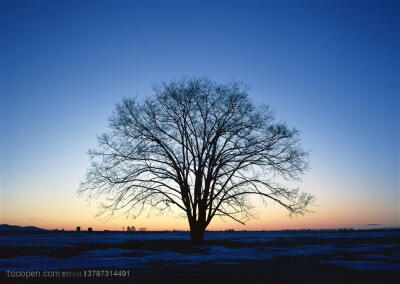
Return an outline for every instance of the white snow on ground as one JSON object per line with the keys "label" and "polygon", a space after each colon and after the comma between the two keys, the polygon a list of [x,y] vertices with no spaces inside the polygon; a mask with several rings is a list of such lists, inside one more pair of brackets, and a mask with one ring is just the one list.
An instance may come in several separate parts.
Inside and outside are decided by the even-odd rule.
{"label": "white snow on ground", "polygon": [[[111,249],[103,250],[91,250],[70,258],[52,258],[44,256],[24,256],[8,259],[6,258],[0,259],[0,271],[22,269],[29,270],[52,269],[84,268],[95,267],[133,267],[147,264],[151,262],[169,262],[181,264],[195,264],[207,261],[215,261],[253,259],[258,259],[263,258],[262,252],[257,252],[257,250],[246,248],[234,249],[228,249],[221,247],[214,247],[205,254],[184,254],[168,251],[135,251],[145,253],[145,256],[135,256],[121,257],[122,253],[131,251],[127,250]],[[265,254],[265,257],[271,257]]]}
{"label": "white snow on ground", "polygon": [[51,234],[47,233],[39,234],[41,233],[27,234],[15,234],[11,235],[5,234],[0,234],[0,242],[1,246],[42,246],[44,245],[54,247],[58,247],[73,246],[79,243],[123,243],[129,241],[139,241],[162,240],[189,240],[190,236],[189,233],[180,232],[176,233],[168,232],[144,232],[146,233],[138,232],[131,233],[123,232],[101,233],[73,232],[66,233],[57,233]]}
{"label": "white snow on ground", "polygon": [[382,254],[368,254],[364,255],[361,255],[362,258],[377,259],[382,259],[395,260],[400,261],[400,258],[392,257]]}
{"label": "white snow on ground", "polygon": [[275,241],[281,239],[288,241],[295,240],[301,238],[335,239],[342,238],[388,238],[386,237],[400,238],[400,232],[396,231],[390,232],[364,232],[360,231],[338,232],[308,232],[304,231],[296,232],[295,231],[289,232],[282,231],[270,232],[264,231],[266,232],[209,232],[205,235],[205,239],[210,240],[222,240],[229,239],[230,241],[247,242],[262,242]]}
{"label": "white snow on ground", "polygon": [[[190,236],[188,232],[133,232],[131,233],[125,232],[97,233],[77,232],[61,233],[50,234],[48,233],[20,234],[0,234],[0,246],[42,246],[45,244],[46,246],[59,247],[72,246],[78,243],[122,243],[128,241],[174,240],[189,240]],[[226,240],[240,242],[267,242],[279,240],[289,241],[301,238],[316,238],[321,239],[344,238],[400,238],[400,232],[396,231],[390,232],[350,232],[346,233],[326,232],[269,232],[207,232],[205,235],[205,240]]]}
{"label": "white snow on ground", "polygon": [[339,247],[338,250],[341,250],[347,253],[364,253],[377,251],[381,251],[384,249],[384,245],[374,244],[360,244],[360,245],[349,247]]}
{"label": "white snow on ground", "polygon": [[327,260],[325,261],[321,261],[318,263],[324,264],[328,264],[333,265],[362,270],[370,270],[391,271],[400,271],[400,263],[385,262],[373,261],[364,261],[354,260],[356,261],[348,260]]}
{"label": "white snow on ground", "polygon": [[[226,263],[247,260],[264,260],[271,259],[275,257],[288,255],[293,256],[299,255],[306,256],[325,254],[334,254],[334,247],[326,245],[316,246],[300,246],[288,248],[272,248],[267,247],[253,248],[230,248],[219,246],[198,246],[206,250],[204,254],[186,254],[168,251],[151,251],[118,249],[112,248],[101,250],[92,250],[86,251],[76,256],[68,258],[52,258],[44,256],[22,256],[14,258],[6,258],[0,259],[0,271],[22,269],[29,270],[52,269],[86,268],[95,267],[118,267],[125,268],[148,264],[152,262],[168,262],[174,264],[195,264],[203,262]],[[128,253],[133,252],[143,253],[143,256],[122,256],[123,253]],[[357,268],[361,266],[361,264],[357,264]],[[364,262],[368,264],[371,262]]]}
{"label": "white snow on ground", "polygon": [[120,256],[124,253],[132,252],[131,251],[131,250],[112,248],[108,248],[106,249],[91,250],[83,252],[81,255],[91,258],[105,258],[116,257]]}
{"label": "white snow on ground", "polygon": [[[352,246],[314,245],[308,245],[281,247],[266,246],[244,247],[238,247],[232,248],[214,245],[207,245],[193,246],[201,249],[205,253],[180,253],[169,251],[153,251],[110,248],[85,251],[73,257],[56,258],[40,255],[21,256],[13,258],[0,258],[0,271],[13,270],[43,270],[102,267],[107,268],[131,268],[156,262],[164,262],[169,265],[194,264],[205,262],[210,262],[222,264],[237,264],[245,260],[266,260],[281,256],[303,256],[324,255],[326,260],[319,262],[327,264],[367,270],[400,270],[400,251],[400,244],[361,244]],[[106,233],[85,233],[26,234],[0,235],[0,246],[18,246],[72,247],[84,243],[123,243],[129,241],[168,240],[189,240],[189,234],[184,232]],[[388,237],[400,238],[400,232],[326,233],[305,233],[255,232],[239,232],[229,233],[209,232],[205,238],[209,240],[226,240],[247,243],[251,240],[255,242],[263,242],[281,239],[286,240],[300,238],[340,238],[349,237],[353,234],[363,238]],[[360,260],[344,260],[337,256],[343,253],[359,254]],[[389,256],[385,254],[385,250],[390,248],[393,253]]]}
{"label": "white snow on ground", "polygon": [[6,258],[0,259],[0,270],[11,270],[24,269],[28,270],[51,269],[83,268],[96,267],[133,267],[139,265],[144,265],[153,262],[170,262],[180,264],[195,264],[203,262],[242,260],[248,260],[269,259],[274,256],[266,250],[257,250],[253,248],[240,248],[232,249],[216,246],[211,246],[206,249],[206,254],[185,254],[168,251],[135,251],[146,254],[142,256],[135,256],[121,257],[122,253],[131,251],[117,249],[95,250],[87,251],[70,258],[52,258],[44,256],[24,256],[8,259]]}

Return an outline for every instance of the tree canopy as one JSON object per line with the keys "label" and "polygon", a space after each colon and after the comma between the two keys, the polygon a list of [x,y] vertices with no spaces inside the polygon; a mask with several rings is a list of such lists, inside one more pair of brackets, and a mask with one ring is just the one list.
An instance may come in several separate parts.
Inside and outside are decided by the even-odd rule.
{"label": "tree canopy", "polygon": [[146,210],[167,210],[175,208],[182,211],[187,217],[194,242],[201,242],[206,228],[215,216],[227,217],[243,224],[251,214],[250,196],[255,196],[278,203],[288,210],[289,214],[302,214],[306,213],[313,196],[277,182],[297,180],[307,168],[307,153],[300,145],[299,132],[283,123],[277,122],[268,106],[257,106],[248,98],[248,88],[240,83],[219,84],[204,78],[192,78],[163,83],[154,87],[154,95],[145,99],[127,98],[117,105],[114,113],[109,121],[110,132],[99,137],[99,148],[88,152],[92,161],[85,180],[81,185],[80,192],[87,193],[89,198],[105,196],[107,202],[103,204],[105,211],[114,212],[118,210],[133,212],[136,216]]}

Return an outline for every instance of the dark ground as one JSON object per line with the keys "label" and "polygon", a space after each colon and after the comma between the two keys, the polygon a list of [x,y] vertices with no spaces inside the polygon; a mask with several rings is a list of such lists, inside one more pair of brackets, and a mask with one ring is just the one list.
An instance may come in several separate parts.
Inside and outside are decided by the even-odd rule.
{"label": "dark ground", "polygon": [[[34,279],[9,279],[4,272],[0,277],[0,283],[400,283],[400,271],[363,271],[327,265],[322,265],[312,261],[305,261],[302,259],[292,259],[282,258],[271,261],[264,261],[250,262],[239,265],[213,264],[204,264],[173,266],[167,266],[160,264],[155,264],[149,267],[142,267],[135,269],[130,269],[130,277],[98,277],[88,278],[80,277],[58,278],[46,279],[42,277]],[[80,272],[83,270],[74,270]]]}
{"label": "dark ground", "polygon": [[[364,261],[366,252],[354,250],[351,248],[373,248],[367,252],[372,256],[376,254],[376,258],[369,258],[368,261],[382,262],[400,264],[400,241],[399,234],[393,234],[382,237],[363,236],[351,237],[346,233],[324,238],[320,236],[316,237],[312,234],[294,238],[276,238],[251,242],[239,242],[226,239],[221,240],[215,239],[206,241],[204,245],[228,248],[233,250],[246,248],[258,250],[267,247],[271,249],[277,248],[284,251],[293,248],[312,247],[322,245],[334,245],[336,249],[334,254],[326,253],[287,255],[279,255],[271,259],[237,259],[235,264],[230,264],[228,260],[223,264],[210,261],[201,261],[195,264],[180,264],[175,260],[153,261],[127,269],[118,267],[103,267],[79,269],[71,269],[57,270],[81,274],[81,277],[59,277],[49,278],[41,277],[26,279],[8,277],[6,271],[0,272],[0,283],[208,283],[334,283],[400,283],[400,270],[381,271],[372,269],[356,269],[320,263],[321,261],[336,259],[351,261]],[[195,254],[200,255],[208,253],[201,247],[191,245],[187,240],[148,240],[144,241],[130,240],[119,243],[80,243],[72,247],[18,246],[3,246],[0,242],[0,261],[28,255],[41,255],[54,259],[66,259],[77,256],[86,251],[114,248],[132,250],[122,255],[124,257],[141,257],[144,251],[173,252],[186,255]],[[83,277],[84,271],[95,270],[129,271],[129,276]]]}

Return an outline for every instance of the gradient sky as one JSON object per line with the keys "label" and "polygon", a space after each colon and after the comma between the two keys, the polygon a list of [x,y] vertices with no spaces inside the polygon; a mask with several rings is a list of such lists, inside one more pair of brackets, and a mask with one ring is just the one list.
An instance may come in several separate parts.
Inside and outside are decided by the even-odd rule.
{"label": "gradient sky", "polygon": [[206,76],[218,82],[241,80],[249,86],[251,99],[256,103],[270,104],[278,119],[300,129],[303,146],[311,152],[311,168],[298,186],[317,197],[314,213],[291,219],[284,210],[273,204],[255,203],[259,211],[258,217],[244,226],[229,220],[214,219],[209,229],[241,229],[332,228],[342,227],[371,228],[370,223],[385,226],[400,226],[400,146],[399,140],[400,8],[399,1],[240,1],[211,3],[193,1],[157,2],[133,1],[10,1],[0,0],[1,39],[0,77],[1,81],[1,182],[0,223],[71,229],[79,225],[84,228],[91,225],[95,229],[117,229],[129,225],[151,229],[187,229],[185,218],[172,214],[131,220],[119,215],[110,220],[94,217],[98,209],[95,201],[89,204],[76,193],[89,165],[87,150],[97,145],[96,136],[107,130],[107,119],[122,97],[151,95],[151,84],[189,76]]}

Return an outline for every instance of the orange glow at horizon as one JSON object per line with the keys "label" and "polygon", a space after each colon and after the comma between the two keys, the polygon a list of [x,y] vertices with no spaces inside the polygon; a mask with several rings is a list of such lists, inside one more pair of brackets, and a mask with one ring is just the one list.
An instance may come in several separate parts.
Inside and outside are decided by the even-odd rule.
{"label": "orange glow at horizon", "polygon": [[[97,211],[94,206],[87,206],[83,203],[71,204],[67,203],[44,207],[38,207],[32,204],[24,206],[25,212],[4,204],[2,210],[1,223],[23,226],[34,226],[46,229],[57,229],[74,230],[79,225],[83,231],[92,226],[94,231],[111,230],[120,230],[129,226],[135,226],[137,229],[143,227],[150,231],[179,230],[188,230],[189,226],[186,219],[177,212],[164,215],[139,216],[136,220],[119,214],[109,220],[105,217],[95,217]],[[300,216],[290,218],[285,210],[271,203],[266,206],[257,203],[258,214],[255,219],[249,219],[244,226],[228,218],[221,219],[216,216],[206,230],[222,230],[233,229],[237,231],[244,230],[273,230],[296,229],[318,229],[341,228],[366,228],[395,227],[399,226],[399,219],[396,215],[396,210],[391,211],[367,208],[359,209],[356,214],[353,209],[338,210],[328,205],[315,207],[315,212]],[[380,224],[380,226],[371,226],[366,224]],[[380,215],[373,212],[381,212]]]}
{"label": "orange glow at horizon", "polygon": [[[49,229],[57,229],[74,230],[78,225],[85,231],[89,226],[96,230],[122,230],[122,227],[133,226],[137,228],[144,227],[148,230],[189,230],[188,222],[177,209],[170,213],[158,215],[154,213],[148,217],[144,214],[136,219],[127,218],[120,212],[114,217],[108,220],[104,217],[96,217],[98,210],[98,202],[94,200],[88,204],[84,198],[79,198],[76,193],[77,186],[75,181],[80,179],[74,178],[60,186],[58,180],[51,180],[47,182],[45,187],[33,186],[27,190],[22,187],[16,187],[3,194],[0,211],[0,223],[24,226],[34,226]],[[314,190],[325,182],[315,179],[305,179],[301,185],[307,191],[317,196],[316,205],[310,209],[315,212],[289,219],[288,212],[278,205],[268,201],[266,206],[259,199],[251,200],[256,210],[256,218],[248,220],[244,226],[228,218],[222,220],[216,216],[211,222],[207,230],[224,230],[228,229],[241,230],[271,230],[294,229],[353,228],[400,227],[400,219],[398,199],[395,194],[390,199],[387,195],[363,196],[351,191],[341,195],[334,185],[326,186],[323,191]],[[370,226],[366,224],[380,224],[380,226]]]}

